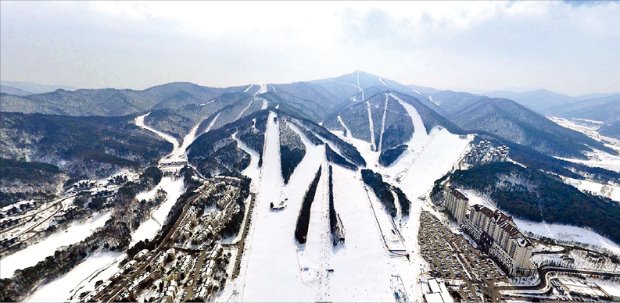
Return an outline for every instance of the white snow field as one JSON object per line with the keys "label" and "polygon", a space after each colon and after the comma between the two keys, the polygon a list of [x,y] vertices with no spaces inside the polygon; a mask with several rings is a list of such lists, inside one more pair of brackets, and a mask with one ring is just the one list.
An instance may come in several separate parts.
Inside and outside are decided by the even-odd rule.
{"label": "white snow field", "polygon": [[[577,131],[581,132],[594,139],[601,142],[620,153],[620,140],[602,135],[598,131],[598,129],[603,122],[598,121],[574,119],[567,119],[556,117],[547,117],[551,120],[561,126]],[[588,159],[586,160],[581,159],[561,158],[561,159],[590,166],[599,167],[615,171],[620,173],[620,156],[611,154],[606,152],[595,149],[593,152],[586,152]]]}
{"label": "white snow field", "polygon": [[253,98],[251,98],[246,106],[241,110],[236,119],[236,120],[240,119],[251,106],[254,103],[255,99]]}
{"label": "white snow field", "polygon": [[[298,255],[299,247],[295,241],[294,234],[298,211],[306,188],[312,179],[320,161],[312,161],[310,152],[306,155],[293,174],[286,189],[280,171],[279,132],[279,122],[272,121],[276,116],[272,111],[269,115],[265,137],[265,145],[263,153],[263,169],[259,182],[259,190],[251,220],[252,224],[247,238],[239,277],[228,287],[233,287],[238,293],[237,301],[265,302],[270,301],[314,301],[316,297],[316,292],[311,285],[307,285],[302,281]],[[275,212],[270,210],[269,204],[279,202],[284,196],[289,197],[289,204],[285,209]]]}
{"label": "white snow field", "polygon": [[139,199],[146,197],[153,198],[157,189],[161,189],[167,192],[165,201],[160,204],[152,213],[150,217],[139,226],[132,234],[132,240],[130,245],[132,245],[139,241],[148,239],[151,240],[155,237],[165,222],[165,221],[170,210],[177,200],[185,191],[183,178],[173,179],[175,178],[167,176],[162,178],[159,184],[153,189],[147,192],[139,194],[135,197]]}
{"label": "white snow field", "polygon": [[[36,289],[33,294],[28,297],[23,301],[27,302],[59,302],[68,301],[72,295],[76,286],[81,284],[84,279],[88,279],[93,273],[105,267],[109,264],[114,262],[120,254],[107,252],[108,253],[96,253],[90,256],[83,262],[79,264],[66,274],[55,280]],[[74,298],[70,301],[77,301],[78,298]],[[102,279],[102,277],[97,277],[97,279]]]}
{"label": "white snow field", "polygon": [[97,213],[84,222],[76,222],[70,225],[67,229],[54,233],[43,240],[24,249],[4,257],[0,261],[0,278],[11,278],[16,270],[33,266],[40,261],[53,254],[58,248],[80,242],[89,236],[97,229],[103,226],[110,217],[111,213],[108,212],[104,213]]}
{"label": "white snow field", "polygon": [[586,191],[591,192],[595,194],[607,197],[615,201],[620,202],[620,184],[603,184],[598,182],[587,180],[580,180],[569,178],[563,177],[562,179],[567,183],[577,188],[582,191]]}
{"label": "white snow field", "polygon": [[514,221],[521,230],[530,232],[534,234],[563,241],[570,241],[583,243],[607,249],[617,254],[620,254],[620,247],[612,241],[591,230],[585,228],[560,224],[553,224],[542,222],[534,222],[518,219],[514,219]]}
{"label": "white snow field", "polygon": [[120,262],[128,256],[124,253],[119,253],[107,252],[105,253],[99,253],[88,258],[84,263],[88,262],[93,264],[84,265],[90,270],[84,270],[84,278],[78,283],[75,286],[71,291],[70,295],[67,300],[74,302],[79,301],[79,294],[87,291],[91,291],[95,289],[95,285],[97,281],[101,281],[106,282],[115,274],[120,270]]}
{"label": "white snow field", "polygon": [[[345,242],[344,246],[333,249],[330,265],[333,270],[330,280],[331,301],[385,302],[394,300],[391,279],[392,275],[400,275],[405,280],[406,290],[410,297],[413,295],[415,276],[415,260],[411,263],[402,257],[391,257],[385,245],[378,225],[372,210],[359,172],[349,170],[333,164],[334,196],[334,206],[341,218],[345,231]],[[378,201],[373,201],[374,205],[378,205]],[[377,210],[383,212],[382,208]]]}
{"label": "white snow field", "polygon": [[414,127],[414,134],[407,144],[409,147],[393,164],[382,171],[389,180],[399,185],[408,197],[413,200],[423,195],[430,191],[433,185],[434,181],[440,178],[457,164],[468,149],[470,143],[473,137],[469,136],[462,138],[458,135],[453,134],[444,128],[438,127],[433,128],[428,135],[422,120],[416,109],[411,105],[392,95],[398,100],[408,113],[412,120]]}
{"label": "white snow field", "polygon": [[[328,215],[328,168],[324,146],[314,146],[296,126],[290,126],[301,138],[306,147],[306,154],[292,175],[288,184],[284,186],[280,171],[278,124],[272,121],[275,114],[271,113],[268,121],[263,158],[263,169],[259,173],[252,163],[243,173],[247,175],[260,175],[258,196],[252,217],[252,225],[247,240],[239,277],[229,283],[220,298],[227,299],[232,295],[234,301],[270,302],[277,301],[388,301],[393,299],[393,275],[400,276],[409,285],[406,291],[410,294],[413,284],[414,263],[409,263],[405,257],[392,257],[386,247],[370,203],[378,207],[377,211],[387,218],[387,214],[374,199],[370,202],[358,171],[352,171],[333,165],[334,175],[335,207],[340,215],[346,230],[346,243],[336,248],[332,246]],[[307,241],[303,246],[296,243],[294,232],[297,218],[305,192],[320,165],[322,173],[312,206]],[[277,202],[288,197],[287,207],[279,211],[270,211],[269,202]],[[258,155],[240,144],[254,159]]]}

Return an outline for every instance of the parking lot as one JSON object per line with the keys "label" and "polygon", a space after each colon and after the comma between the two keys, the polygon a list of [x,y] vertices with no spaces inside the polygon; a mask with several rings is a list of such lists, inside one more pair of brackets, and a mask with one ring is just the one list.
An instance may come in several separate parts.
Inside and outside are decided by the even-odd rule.
{"label": "parking lot", "polygon": [[429,212],[422,212],[419,236],[422,257],[430,264],[430,276],[444,279],[449,287],[454,298],[470,302],[497,301],[501,295],[494,288],[496,282],[507,282],[507,278],[498,268],[490,258],[482,254],[461,235],[453,233]]}

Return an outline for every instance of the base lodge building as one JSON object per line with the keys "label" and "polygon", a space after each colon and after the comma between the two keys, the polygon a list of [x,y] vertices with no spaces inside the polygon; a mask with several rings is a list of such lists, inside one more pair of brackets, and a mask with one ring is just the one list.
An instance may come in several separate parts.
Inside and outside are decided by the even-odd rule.
{"label": "base lodge building", "polygon": [[447,187],[445,191],[446,208],[459,225],[477,242],[479,249],[493,257],[511,276],[522,276],[534,274],[535,268],[530,259],[532,252],[532,245],[528,239],[519,231],[511,216],[505,214],[498,210],[492,210],[482,205],[469,205],[469,199],[459,191],[451,187]]}

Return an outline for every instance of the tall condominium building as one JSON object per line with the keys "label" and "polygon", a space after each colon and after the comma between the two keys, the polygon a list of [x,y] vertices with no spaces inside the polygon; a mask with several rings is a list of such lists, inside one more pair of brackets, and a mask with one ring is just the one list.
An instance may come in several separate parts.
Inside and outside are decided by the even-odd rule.
{"label": "tall condominium building", "polygon": [[470,206],[468,198],[459,191],[451,187],[445,189],[446,203],[446,207],[452,216],[458,223],[478,244],[479,249],[493,257],[510,275],[516,276],[531,275],[535,273],[535,268],[530,260],[532,253],[532,246],[530,242],[518,229],[512,218],[498,210],[492,210],[482,205],[477,204]]}
{"label": "tall condominium building", "polygon": [[464,194],[452,187],[449,187],[445,192],[446,207],[449,211],[453,218],[459,225],[463,223],[468,205],[469,200]]}

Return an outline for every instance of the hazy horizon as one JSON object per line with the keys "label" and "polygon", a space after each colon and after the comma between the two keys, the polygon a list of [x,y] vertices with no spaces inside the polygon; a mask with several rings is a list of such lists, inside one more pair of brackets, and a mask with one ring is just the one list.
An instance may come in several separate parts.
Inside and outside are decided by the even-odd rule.
{"label": "hazy horizon", "polygon": [[334,77],[360,70],[406,84],[482,93],[486,91],[544,89],[572,96],[617,92],[620,81],[620,57],[616,53],[620,46],[620,2],[577,3],[567,2],[388,2],[309,2],[293,3],[271,2],[195,2],[175,3],[153,2],[2,2],[0,36],[1,61],[0,76],[2,80],[87,88],[106,87],[140,89],[171,82],[190,82],[207,86],[239,86],[254,83],[286,83]]}

